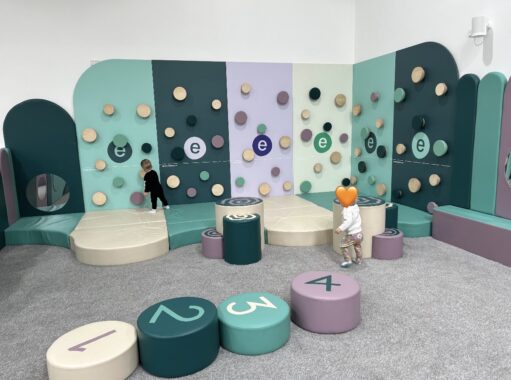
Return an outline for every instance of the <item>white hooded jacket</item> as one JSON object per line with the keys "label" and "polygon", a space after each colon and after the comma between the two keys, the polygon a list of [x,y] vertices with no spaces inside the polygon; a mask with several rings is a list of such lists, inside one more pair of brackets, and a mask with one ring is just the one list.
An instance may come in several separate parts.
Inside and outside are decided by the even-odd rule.
{"label": "white hooded jacket", "polygon": [[343,232],[347,232],[347,234],[351,235],[362,232],[361,223],[361,219],[359,210],[359,206],[355,203],[354,205],[347,207],[343,208],[343,217],[344,221],[339,227]]}

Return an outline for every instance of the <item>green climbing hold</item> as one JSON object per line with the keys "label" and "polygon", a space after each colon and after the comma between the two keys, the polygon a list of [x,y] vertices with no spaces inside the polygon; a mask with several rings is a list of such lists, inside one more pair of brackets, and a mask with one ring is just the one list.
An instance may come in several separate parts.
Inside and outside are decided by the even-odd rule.
{"label": "green climbing hold", "polygon": [[242,177],[238,177],[235,179],[235,183],[237,187],[243,187],[245,183],[245,179]]}
{"label": "green climbing hold", "polygon": [[206,181],[209,180],[210,176],[209,172],[207,171],[201,171],[199,175],[199,176],[202,181]]}
{"label": "green climbing hold", "polygon": [[440,157],[444,156],[447,153],[448,149],[448,144],[443,140],[436,140],[433,146],[433,154],[434,152],[435,156]]}
{"label": "green climbing hold", "polygon": [[368,177],[367,181],[369,185],[374,185],[376,181],[376,180],[375,176],[372,176],[372,175]]}
{"label": "green climbing hold", "polygon": [[394,100],[396,103],[400,103],[405,100],[406,96],[406,93],[404,89],[402,88],[396,88],[394,94]]}
{"label": "green climbing hold", "polygon": [[312,185],[310,181],[303,181],[300,185],[300,191],[303,193],[309,193],[311,191]]}
{"label": "green climbing hold", "polygon": [[267,128],[265,124],[259,124],[257,127],[257,132],[260,134],[264,134],[266,132]]}
{"label": "green climbing hold", "polygon": [[113,144],[118,148],[122,148],[126,146],[128,142],[128,141],[127,137],[121,134],[117,134],[119,135],[114,136],[113,140]]}
{"label": "green climbing hold", "polygon": [[124,186],[124,179],[120,177],[115,177],[113,180],[113,186],[117,188],[120,188]]}
{"label": "green climbing hold", "polygon": [[364,127],[361,130],[361,136],[362,140],[366,140],[369,136],[369,132],[370,133],[368,128]]}

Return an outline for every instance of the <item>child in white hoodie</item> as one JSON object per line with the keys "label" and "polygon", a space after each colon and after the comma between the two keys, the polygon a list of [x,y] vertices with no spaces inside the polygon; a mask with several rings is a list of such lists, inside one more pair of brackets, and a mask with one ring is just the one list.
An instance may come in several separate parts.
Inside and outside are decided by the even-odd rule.
{"label": "child in white hoodie", "polygon": [[361,224],[361,219],[359,209],[355,199],[353,204],[343,209],[343,223],[334,231],[338,234],[345,231],[345,235],[341,238],[341,249],[344,259],[340,267],[346,268],[352,266],[352,258],[349,250],[351,246],[353,246],[356,254],[356,259],[353,261],[357,264],[362,264],[362,256],[361,243],[363,239]]}

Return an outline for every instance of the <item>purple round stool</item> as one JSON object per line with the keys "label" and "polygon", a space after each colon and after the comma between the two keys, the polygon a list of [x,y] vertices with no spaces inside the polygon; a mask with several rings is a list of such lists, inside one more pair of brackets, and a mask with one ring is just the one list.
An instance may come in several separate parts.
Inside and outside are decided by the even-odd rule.
{"label": "purple round stool", "polygon": [[400,259],[403,255],[403,233],[399,229],[393,228],[388,228],[381,234],[373,236],[372,245],[372,257],[377,259],[388,260]]}
{"label": "purple round stool", "polygon": [[306,330],[317,333],[341,333],[354,329],[361,321],[360,301],[361,293],[359,283],[352,278],[339,272],[312,271],[300,274],[293,281],[291,287],[291,297],[292,319],[295,324]]}
{"label": "purple round stool", "polygon": [[202,246],[202,252],[204,256],[213,259],[223,259],[224,255],[223,250],[223,235],[218,232],[215,228],[209,228],[202,232],[201,236]]}

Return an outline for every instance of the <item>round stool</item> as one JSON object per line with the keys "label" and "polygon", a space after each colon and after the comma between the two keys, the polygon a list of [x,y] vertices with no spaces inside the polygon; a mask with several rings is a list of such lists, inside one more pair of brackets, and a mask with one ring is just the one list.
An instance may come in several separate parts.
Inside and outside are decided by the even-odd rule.
{"label": "round stool", "polygon": [[397,228],[398,224],[398,208],[397,204],[393,203],[386,203],[385,216],[385,227],[388,228]]}
{"label": "round stool", "polygon": [[373,236],[373,249],[372,254],[374,258],[385,260],[392,260],[401,258],[403,255],[403,233],[399,230],[395,228],[388,228],[381,234]]}
{"label": "round stool", "polygon": [[260,215],[261,250],[264,250],[265,239],[264,236],[264,208],[262,199],[254,197],[236,197],[232,198],[226,198],[216,203],[215,208],[216,228],[219,233],[224,234],[223,229],[223,217],[226,215],[243,215],[256,213]]}
{"label": "round stool", "polygon": [[138,360],[137,335],[135,328],[130,324],[119,321],[101,321],[79,327],[63,335],[52,344],[46,353],[48,376],[50,380],[112,379],[125,379],[138,367]]}
{"label": "round stool", "polygon": [[148,308],[139,316],[137,321],[141,367],[146,371],[153,375],[161,377],[176,377],[188,375],[197,372],[211,364],[215,359],[219,350],[219,340],[217,310],[214,304],[207,300],[193,297],[182,297],[163,301]]}
{"label": "round stool", "polygon": [[213,259],[221,259],[224,257],[223,250],[223,236],[214,228],[209,228],[202,232],[201,236],[202,248],[202,252],[204,256]]}
{"label": "round stool", "polygon": [[360,323],[361,317],[360,296],[361,292],[359,284],[353,278],[338,272],[312,271],[301,274],[294,279],[291,286],[291,297],[292,319],[294,323],[306,330],[317,333],[342,333],[353,329]]}
{"label": "round stool", "polygon": [[272,352],[280,348],[288,341],[290,333],[290,309],[287,303],[280,298],[269,293],[262,292],[260,293],[246,293],[230,297],[221,303],[218,308],[218,315],[220,326],[220,333],[221,345],[226,349],[232,352],[245,355],[257,355]]}
{"label": "round stool", "polygon": [[257,214],[249,214],[245,215],[227,215],[223,217],[224,243],[224,260],[230,264],[245,265],[255,263],[261,260],[260,227],[260,216]]}
{"label": "round stool", "polygon": [[[366,196],[358,196],[357,200],[357,204],[359,207],[362,225],[363,240],[361,244],[363,258],[370,258],[372,250],[372,236],[380,234],[385,231],[385,218],[386,210],[385,202],[379,198]],[[334,199],[333,210],[333,248],[336,253],[341,254],[340,244],[341,234],[336,234],[335,229],[340,226],[343,220],[342,213],[343,207],[336,198]]]}

